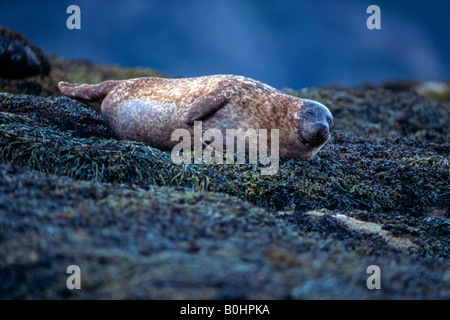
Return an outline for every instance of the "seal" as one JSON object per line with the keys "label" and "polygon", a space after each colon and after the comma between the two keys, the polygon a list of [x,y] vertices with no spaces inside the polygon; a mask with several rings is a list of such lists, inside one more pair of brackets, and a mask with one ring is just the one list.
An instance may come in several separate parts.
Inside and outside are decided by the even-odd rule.
{"label": "seal", "polygon": [[120,139],[139,141],[162,150],[171,150],[178,142],[170,140],[175,129],[188,129],[193,137],[195,121],[202,121],[202,132],[211,129],[219,129],[225,138],[227,129],[257,129],[279,129],[279,155],[309,160],[316,154],[329,138],[333,123],[333,116],[327,107],[317,102],[288,95],[272,87],[255,80],[241,76],[231,75],[214,75],[192,78],[168,79],[147,77],[127,80],[106,81],[96,85],[85,84],[81,85],[60,82],[58,86],[62,94],[85,104],[101,114],[106,123]]}

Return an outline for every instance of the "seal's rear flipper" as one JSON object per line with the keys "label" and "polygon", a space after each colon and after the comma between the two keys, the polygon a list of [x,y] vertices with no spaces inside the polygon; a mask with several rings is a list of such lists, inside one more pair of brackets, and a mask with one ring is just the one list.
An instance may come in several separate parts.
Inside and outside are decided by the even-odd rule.
{"label": "seal's rear flipper", "polygon": [[85,104],[95,110],[96,112],[101,113],[101,105],[103,100],[112,88],[114,88],[120,81],[106,81],[96,85],[82,84],[84,85],[73,84],[65,82],[59,82],[58,86],[62,94],[66,96],[77,100]]}
{"label": "seal's rear flipper", "polygon": [[201,96],[194,101],[191,105],[187,107],[184,113],[184,117],[183,121],[189,125],[193,125],[194,121],[203,120],[216,112],[223,107],[229,102],[233,92],[231,87],[224,87],[202,96]]}

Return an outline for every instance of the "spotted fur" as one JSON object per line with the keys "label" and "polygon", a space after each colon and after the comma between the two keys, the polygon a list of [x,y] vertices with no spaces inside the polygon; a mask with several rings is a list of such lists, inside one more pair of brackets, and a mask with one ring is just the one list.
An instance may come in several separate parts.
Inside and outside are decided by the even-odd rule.
{"label": "spotted fur", "polygon": [[[58,83],[62,94],[85,103],[101,114],[109,127],[122,139],[139,141],[163,150],[171,150],[179,141],[171,141],[172,132],[176,129],[188,129],[193,137],[193,125],[195,120],[201,120],[203,132],[212,127],[221,130],[225,138],[225,129],[279,129],[279,148],[281,156],[299,157],[308,160],[321,148],[328,138],[332,123],[332,115],[326,107],[316,102],[297,98],[283,93],[265,84],[246,77],[231,75],[215,75],[202,77],[175,79],[149,78],[140,78],[118,81],[107,81],[97,85],[76,85],[62,82]],[[310,110],[307,115],[305,109],[314,110],[315,117]]]}

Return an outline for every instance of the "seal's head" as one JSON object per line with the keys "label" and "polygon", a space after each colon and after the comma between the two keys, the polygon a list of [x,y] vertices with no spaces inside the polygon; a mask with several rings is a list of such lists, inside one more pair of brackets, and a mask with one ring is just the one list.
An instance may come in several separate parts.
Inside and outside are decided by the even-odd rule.
{"label": "seal's head", "polygon": [[302,151],[302,158],[308,160],[312,158],[328,140],[333,126],[333,116],[327,107],[315,101],[304,99],[302,102],[301,110],[299,116],[299,121],[298,134],[304,148]]}

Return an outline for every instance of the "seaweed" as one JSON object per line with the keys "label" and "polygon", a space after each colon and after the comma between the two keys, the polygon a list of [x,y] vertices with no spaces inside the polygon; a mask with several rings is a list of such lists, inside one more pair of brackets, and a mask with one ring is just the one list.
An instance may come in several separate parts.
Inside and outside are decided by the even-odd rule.
{"label": "seaweed", "polygon": [[[37,121],[21,115],[2,112],[0,116],[1,130],[0,142],[1,162],[23,166],[34,170],[68,176],[78,179],[105,182],[186,186],[199,190],[207,190],[234,195],[270,210],[285,210],[293,205],[299,210],[308,210],[321,207],[331,210],[347,210],[360,209],[372,212],[399,212],[419,217],[432,207],[444,209],[449,187],[447,181],[449,169],[448,162],[448,153],[436,151],[436,144],[412,138],[367,138],[356,137],[346,132],[334,132],[334,144],[329,144],[320,152],[318,157],[308,162],[295,159],[281,159],[279,171],[275,176],[262,176],[254,165],[228,165],[224,164],[204,165],[196,164],[176,165],[171,162],[170,153],[161,151],[137,142],[96,137],[82,138],[87,134],[82,130],[70,133],[51,126],[44,126]],[[58,110],[60,100],[51,100],[46,109]],[[41,97],[39,106],[45,106],[48,101]],[[64,121],[53,118],[52,122]],[[39,120],[49,125],[46,119]],[[424,163],[419,159],[428,159]]]}
{"label": "seaweed", "polygon": [[[433,93],[418,94],[417,83],[395,83],[347,88],[311,88],[298,91],[284,90],[290,94],[319,101],[330,107],[335,119],[335,129],[330,140],[311,161],[281,157],[278,172],[271,176],[261,175],[259,165],[195,164],[174,165],[170,153],[137,142],[118,139],[97,114],[80,103],[59,95],[57,83],[62,80],[81,83],[96,83],[110,79],[122,79],[143,76],[166,76],[149,69],[131,69],[93,64],[88,61],[69,61],[49,56],[51,73],[19,80],[0,80],[0,126],[0,269],[0,297],[28,299],[133,298],[160,299],[255,299],[354,298],[362,299],[449,298],[448,258],[450,245],[450,142],[450,107],[444,91],[436,101]],[[75,263],[83,269],[82,291],[74,292],[65,288],[67,266]],[[366,266],[377,264],[383,269],[383,290],[371,291],[366,288]]]}
{"label": "seaweed", "polygon": [[[450,294],[446,272],[448,261],[428,256],[422,257],[413,251],[391,249],[389,241],[376,235],[366,235],[359,229],[352,228],[342,222],[338,213],[322,211],[319,215],[312,212],[302,214],[298,212],[272,213],[232,196],[213,192],[197,191],[184,187],[145,186],[111,183],[93,183],[7,165],[0,165],[0,219],[6,232],[0,247],[0,264],[3,271],[0,283],[0,298],[43,299],[215,299],[226,298],[259,299],[342,298],[360,299],[387,298],[448,298]],[[383,269],[382,290],[370,291],[365,287],[366,267],[375,263]],[[82,290],[67,290],[65,269],[74,263],[81,268]],[[412,238],[419,253],[424,251],[417,239]],[[390,231],[382,231],[379,224],[369,223],[389,237]],[[294,217],[298,225],[289,220]]]}

